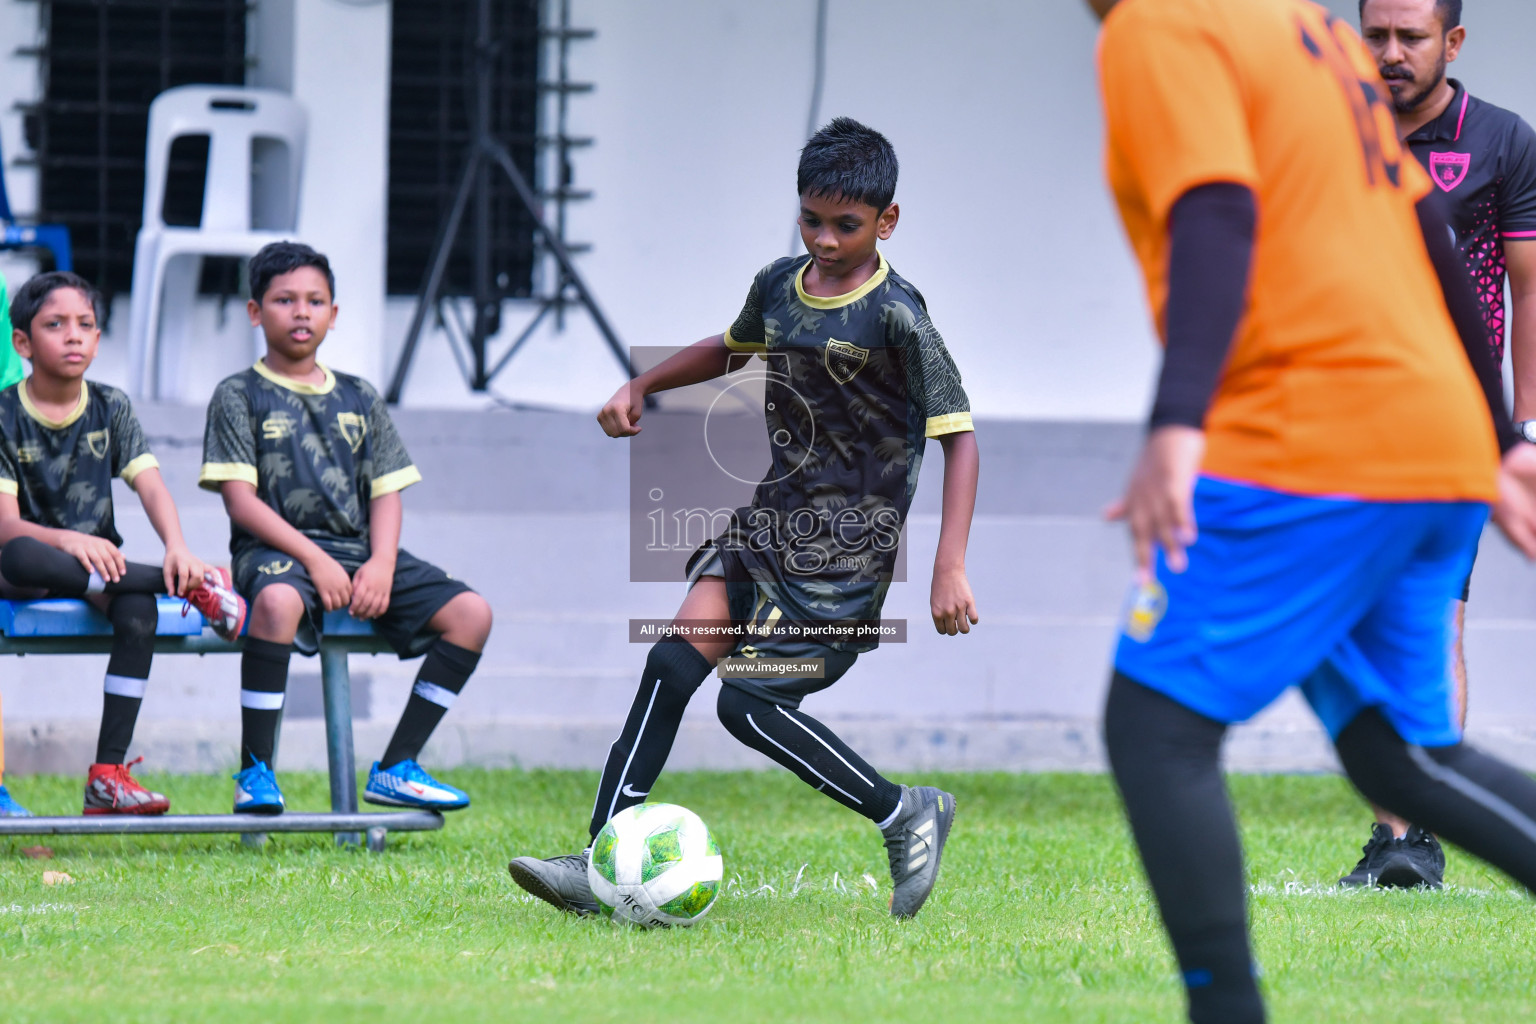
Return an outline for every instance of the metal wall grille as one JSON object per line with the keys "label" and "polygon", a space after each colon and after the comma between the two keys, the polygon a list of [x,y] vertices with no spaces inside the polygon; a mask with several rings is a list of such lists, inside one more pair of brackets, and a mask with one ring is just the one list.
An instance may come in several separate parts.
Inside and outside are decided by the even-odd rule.
{"label": "metal wall grille", "polygon": [[[246,71],[246,25],[250,4],[243,0],[42,0],[40,11],[45,40],[41,50],[42,100],[27,110],[26,134],[40,171],[39,219],[69,225],[77,270],[110,294],[130,287],[134,241],[142,219],[148,107],[155,96],[168,88],[185,84],[244,84]],[[172,223],[196,224],[200,218],[208,147],[206,139],[187,138],[173,146],[165,214]]]}
{"label": "metal wall grille", "polygon": [[[429,256],[460,179],[470,135],[468,95],[474,58],[474,0],[437,0],[433,3],[397,2],[393,4],[391,79],[387,286],[390,295],[415,294],[421,286]],[[539,0],[495,0],[492,7],[493,37],[499,48],[494,79],[491,120],[494,132],[525,176],[533,182],[538,114],[540,29]],[[505,297],[528,297],[532,292],[535,256],[532,219],[500,172],[491,174],[493,275],[498,289]],[[474,231],[462,230],[450,260],[443,293],[464,296],[472,292],[470,253]]]}

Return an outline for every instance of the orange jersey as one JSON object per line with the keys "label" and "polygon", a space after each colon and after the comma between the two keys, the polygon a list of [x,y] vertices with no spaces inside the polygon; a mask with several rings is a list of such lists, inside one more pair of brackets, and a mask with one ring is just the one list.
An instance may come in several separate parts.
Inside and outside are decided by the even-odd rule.
{"label": "orange jersey", "polygon": [[1107,124],[1106,168],[1161,331],[1167,298],[1168,216],[1175,202],[1191,188],[1220,181],[1246,185],[1257,196],[1258,218],[1247,308],[1206,420],[1208,474],[1299,494],[1350,496],[1374,500],[1494,500],[1499,452],[1486,403],[1447,310],[1413,207],[1433,186],[1415,159],[1399,145],[1388,93],[1357,35],[1322,7],[1302,0],[1124,0],[1107,17],[1100,41],[1100,69]]}

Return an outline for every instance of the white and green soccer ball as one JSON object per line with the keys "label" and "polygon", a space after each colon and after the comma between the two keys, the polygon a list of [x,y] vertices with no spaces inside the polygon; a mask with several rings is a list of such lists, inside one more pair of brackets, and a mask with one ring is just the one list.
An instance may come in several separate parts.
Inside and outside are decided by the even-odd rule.
{"label": "white and green soccer ball", "polygon": [[593,843],[588,864],[589,884],[602,913],[609,918],[643,926],[690,925],[705,917],[717,897],[723,880],[723,860],[718,846],[701,818],[684,807],[662,803],[645,803],[622,810],[604,826]]}

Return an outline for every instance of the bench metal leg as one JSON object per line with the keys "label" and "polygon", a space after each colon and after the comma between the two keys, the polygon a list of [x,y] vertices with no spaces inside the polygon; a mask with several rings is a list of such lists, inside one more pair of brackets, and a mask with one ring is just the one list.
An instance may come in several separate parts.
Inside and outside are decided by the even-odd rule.
{"label": "bench metal leg", "polygon": [[[357,800],[348,655],[345,650],[322,645],[321,653],[322,683],[332,811],[340,813],[355,813],[358,807]],[[335,835],[338,844],[357,845],[363,838],[358,832],[340,832]]]}

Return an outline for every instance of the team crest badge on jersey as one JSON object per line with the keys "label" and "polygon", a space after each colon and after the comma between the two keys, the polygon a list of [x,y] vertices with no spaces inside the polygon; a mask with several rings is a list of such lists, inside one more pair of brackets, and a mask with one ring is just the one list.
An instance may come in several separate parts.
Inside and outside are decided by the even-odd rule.
{"label": "team crest badge on jersey", "polygon": [[1443,152],[1435,152],[1430,155],[1430,171],[1436,185],[1446,192],[1451,192],[1465,180],[1470,167],[1471,155],[1467,153]]}
{"label": "team crest badge on jersey", "polygon": [[105,459],[109,449],[109,430],[104,429],[88,432],[84,438],[85,444],[92,455],[98,459]]}
{"label": "team crest badge on jersey", "polygon": [[869,357],[869,351],[856,345],[830,338],[824,353],[824,364],[830,375],[841,385],[849,383],[866,364]]}
{"label": "team crest badge on jersey", "polygon": [[367,421],[364,415],[355,413],[343,412],[337,414],[338,429],[354,454],[360,450],[367,433]]}
{"label": "team crest badge on jersey", "polygon": [[294,564],[292,560],[282,561],[280,559],[258,566],[258,571],[265,575],[280,575],[289,571]]}
{"label": "team crest badge on jersey", "polygon": [[1124,633],[1136,642],[1145,642],[1151,638],[1167,609],[1167,596],[1165,588],[1154,579],[1138,587],[1132,598],[1124,628]]}

